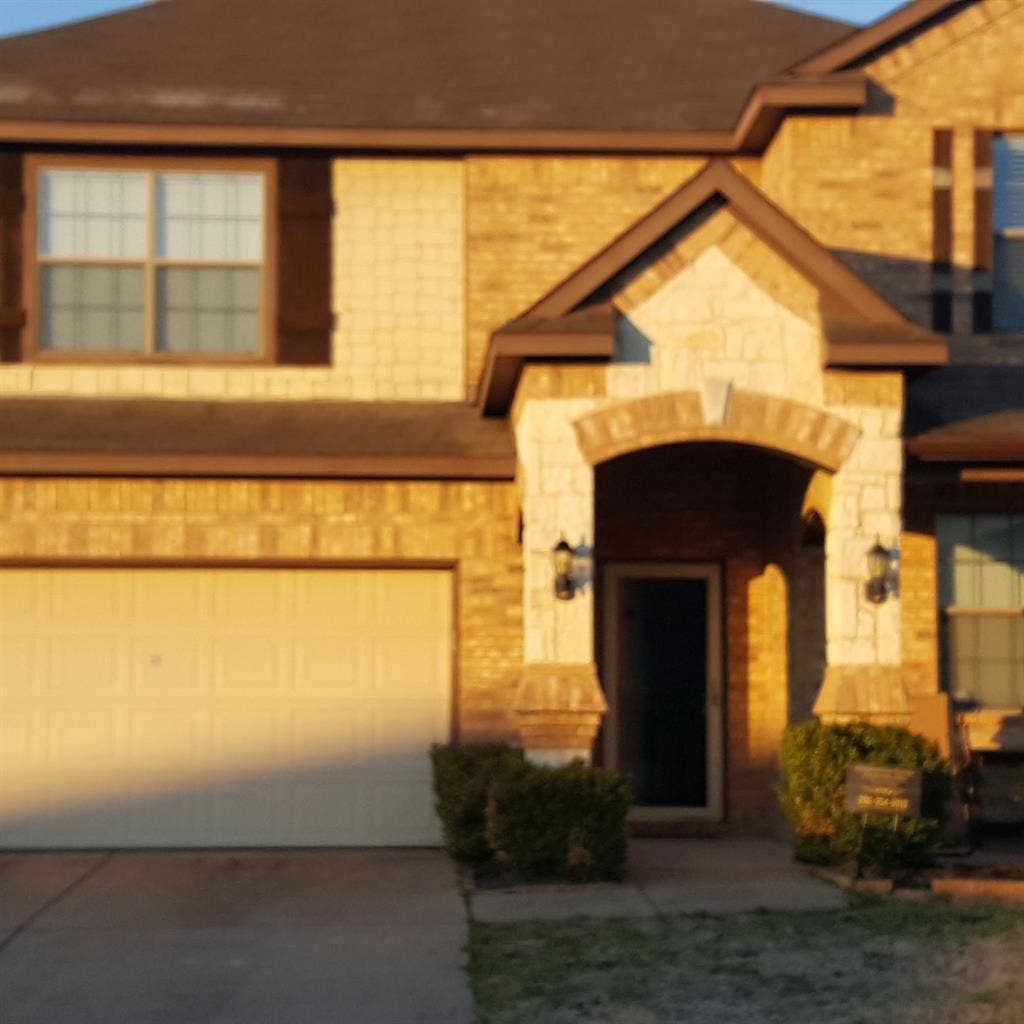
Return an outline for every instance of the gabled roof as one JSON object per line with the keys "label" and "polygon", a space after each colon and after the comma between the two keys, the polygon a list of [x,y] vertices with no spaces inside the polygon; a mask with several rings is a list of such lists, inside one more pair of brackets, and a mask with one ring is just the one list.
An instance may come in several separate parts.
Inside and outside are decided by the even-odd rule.
{"label": "gabled roof", "polygon": [[[506,366],[502,374],[494,372],[508,337],[518,338],[519,365],[531,359],[547,358],[539,345],[531,352],[525,340],[533,330],[550,336],[550,324],[583,317],[601,291],[676,227],[706,206],[724,201],[733,214],[820,290],[825,366],[935,366],[947,361],[947,345],[941,337],[912,323],[733,168],[729,162],[718,157],[666,199],[601,250],[491,338],[482,392],[485,413],[496,414],[507,411],[519,375]],[[573,358],[602,358],[608,343],[602,338],[589,354],[577,350]]]}
{"label": "gabled roof", "polygon": [[546,146],[550,148],[688,148],[700,151],[734,150],[741,121],[754,130],[769,111],[792,106],[851,107],[863,102],[864,83],[845,77],[812,82],[781,78],[795,61],[850,34],[850,26],[752,0],[367,0],[163,0],[109,16],[0,41],[0,138],[240,144],[358,145]]}
{"label": "gabled roof", "polygon": [[977,0],[913,0],[865,28],[830,44],[817,53],[801,61],[791,70],[800,75],[826,75],[849,68],[877,53],[900,42],[907,36],[924,30],[940,20],[971,4]]}

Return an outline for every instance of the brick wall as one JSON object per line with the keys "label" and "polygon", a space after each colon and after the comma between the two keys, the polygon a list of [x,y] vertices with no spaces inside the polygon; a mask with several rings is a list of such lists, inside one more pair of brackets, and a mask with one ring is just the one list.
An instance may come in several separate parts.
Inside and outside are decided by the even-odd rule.
{"label": "brick wall", "polygon": [[394,564],[445,561],[456,565],[458,616],[457,694],[462,737],[516,738],[512,709],[522,661],[521,562],[516,536],[517,500],[514,485],[501,483],[346,482],[2,478],[0,482],[0,561],[116,562],[164,562],[199,565],[215,560],[254,564],[293,560],[313,567],[319,562]]}
{"label": "brick wall", "polygon": [[909,317],[928,326],[931,319],[933,130],[950,127],[953,132],[952,188],[953,220],[954,359],[1019,362],[1021,336],[1013,344],[972,334],[970,311],[975,228],[973,139],[974,129],[1024,131],[1024,75],[1021,71],[1021,54],[1024,50],[1024,4],[1019,0],[982,0],[875,60],[864,69],[878,85],[874,101],[879,111],[847,118],[788,117],[764,157],[761,184],[766,193]]}

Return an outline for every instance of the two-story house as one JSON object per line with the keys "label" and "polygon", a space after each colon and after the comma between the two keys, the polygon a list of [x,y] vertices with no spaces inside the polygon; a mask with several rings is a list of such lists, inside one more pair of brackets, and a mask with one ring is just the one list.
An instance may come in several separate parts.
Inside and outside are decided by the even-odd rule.
{"label": "two-story house", "polygon": [[168,1],[0,43],[0,837],[4,847],[415,844],[436,842],[426,747],[439,740],[508,740],[549,763],[581,755],[633,775],[638,828],[745,836],[771,831],[782,729],[799,718],[895,720],[948,744],[953,703],[977,747],[1019,758],[1024,741],[1024,0],[917,0],[862,31],[753,0],[429,0]]}

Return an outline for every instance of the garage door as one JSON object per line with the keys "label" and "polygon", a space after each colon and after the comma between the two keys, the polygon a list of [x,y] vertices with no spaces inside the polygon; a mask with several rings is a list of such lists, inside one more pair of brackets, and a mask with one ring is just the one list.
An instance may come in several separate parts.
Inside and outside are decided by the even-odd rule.
{"label": "garage door", "polygon": [[0,569],[0,846],[20,847],[322,845],[433,845],[440,839],[431,796],[428,746],[450,734],[452,670],[451,574],[441,571],[182,569]]}

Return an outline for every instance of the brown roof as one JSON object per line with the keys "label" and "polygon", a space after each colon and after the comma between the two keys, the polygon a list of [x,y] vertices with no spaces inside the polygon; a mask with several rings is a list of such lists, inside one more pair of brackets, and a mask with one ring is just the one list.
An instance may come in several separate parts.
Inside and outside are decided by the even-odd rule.
{"label": "brown roof", "polygon": [[952,462],[1024,462],[1024,409],[1015,409],[953,423],[922,433],[907,442],[908,452],[925,461]]}
{"label": "brown roof", "polygon": [[32,473],[145,475],[370,477],[383,478],[512,478],[516,469],[512,432],[504,420],[484,420],[472,406],[457,403],[345,402],[219,402],[213,401],[38,398],[15,398],[0,400],[0,473]]}
{"label": "brown roof", "polygon": [[641,131],[720,131],[733,128],[755,86],[783,73],[798,60],[851,34],[849,26],[753,0],[293,0],[254,4],[252,0],[164,0],[114,15],[0,41],[0,120],[398,129]]}
{"label": "brown roof", "polygon": [[600,324],[605,306],[595,300],[607,299],[607,288],[671,231],[702,208],[724,202],[735,215],[820,290],[826,366],[934,366],[947,362],[948,346],[941,337],[912,323],[722,158],[714,158],[683,185],[550,290],[519,317],[492,335],[482,393],[483,408],[489,414],[504,414],[511,404],[516,378],[513,374],[493,372],[514,336],[519,361],[554,357],[542,343],[529,348],[531,334],[541,340],[553,335],[590,337],[586,345],[578,341],[570,358],[609,358],[603,338],[610,329]]}

